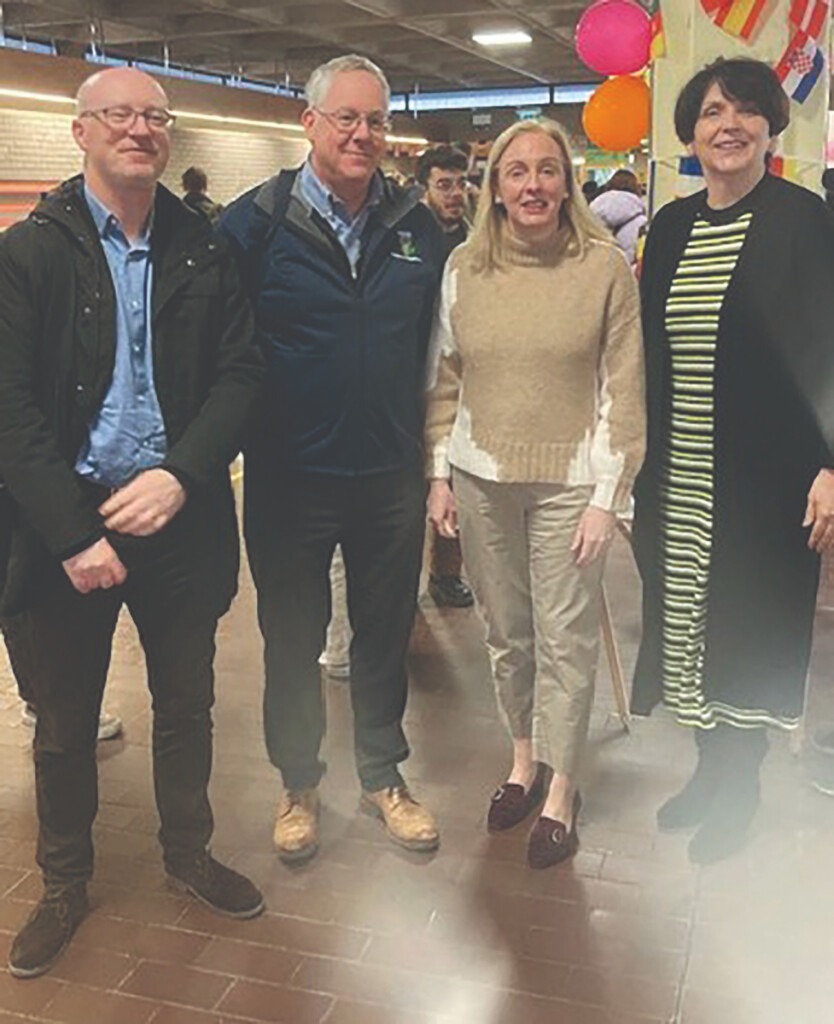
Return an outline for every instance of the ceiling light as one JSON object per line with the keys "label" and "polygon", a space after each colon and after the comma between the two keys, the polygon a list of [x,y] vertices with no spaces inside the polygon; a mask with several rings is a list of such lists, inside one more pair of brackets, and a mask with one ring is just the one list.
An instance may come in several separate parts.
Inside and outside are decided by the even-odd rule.
{"label": "ceiling light", "polygon": [[[185,110],[172,110],[176,116],[185,120],[194,120],[221,125],[276,129],[281,131],[302,133],[304,130],[301,124],[205,113]],[[0,87],[0,97],[7,97],[11,99],[30,100],[48,103],[58,103],[74,106],[76,101],[73,97],[4,87]],[[420,137],[393,135],[386,135],[387,142],[420,146],[429,145],[428,140]]]}
{"label": "ceiling light", "polygon": [[508,30],[504,31],[490,31],[473,33],[472,39],[477,43],[484,46],[497,46],[526,45],[532,43],[532,38],[530,34],[523,30]]}
{"label": "ceiling light", "polygon": [[71,97],[57,94],[43,93],[3,87],[0,90],[0,96],[16,99],[27,99],[38,100],[47,102],[74,105],[76,101]]}

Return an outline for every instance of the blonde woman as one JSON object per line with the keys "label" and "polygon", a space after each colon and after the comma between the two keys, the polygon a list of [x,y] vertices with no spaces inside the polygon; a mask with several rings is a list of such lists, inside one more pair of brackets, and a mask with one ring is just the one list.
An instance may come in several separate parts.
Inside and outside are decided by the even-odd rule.
{"label": "blonde woman", "polygon": [[491,832],[513,827],[543,804],[529,838],[528,863],[543,868],[572,856],[578,848],[576,821],[580,800],[575,781],[591,712],[598,647],[598,611],[604,556],[614,531],[616,511],[625,507],[644,452],[645,424],[639,308],[636,287],[626,259],[588,208],[575,180],[568,141],[557,123],[517,122],[497,138],[490,155],[473,233],[447,262],[435,335],[427,423],[430,486],[429,517],[441,536],[454,536],[459,524],[465,563],[487,631],[487,643],[499,704],[514,743],[512,770],[493,796],[487,820]]}

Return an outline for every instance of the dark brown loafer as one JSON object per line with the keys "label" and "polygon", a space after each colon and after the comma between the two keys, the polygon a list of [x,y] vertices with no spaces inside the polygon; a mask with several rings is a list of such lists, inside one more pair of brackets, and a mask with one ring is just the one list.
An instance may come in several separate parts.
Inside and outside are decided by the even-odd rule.
{"label": "dark brown loafer", "polygon": [[574,856],[579,847],[577,831],[577,820],[581,802],[580,794],[576,790],[573,803],[573,819],[570,831],[562,821],[543,816],[539,817],[530,834],[528,844],[528,863],[531,868],[542,869],[555,865]]}
{"label": "dark brown loafer", "polygon": [[493,795],[487,818],[487,827],[490,832],[504,831],[515,826],[525,819],[544,798],[547,770],[545,764],[539,763],[535,778],[529,790],[525,792],[524,787],[516,783],[506,783],[499,787]]}

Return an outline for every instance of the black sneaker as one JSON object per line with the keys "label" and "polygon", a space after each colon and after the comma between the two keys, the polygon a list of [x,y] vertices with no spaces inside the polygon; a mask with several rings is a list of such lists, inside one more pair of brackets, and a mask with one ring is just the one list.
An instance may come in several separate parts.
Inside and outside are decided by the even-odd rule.
{"label": "black sneaker", "polygon": [[464,608],[471,607],[475,601],[471,590],[465,582],[458,576],[431,576],[428,586],[428,592],[437,605],[449,607]]}
{"label": "black sneaker", "polygon": [[166,871],[173,886],[194,896],[216,912],[232,918],[245,919],[256,917],[264,911],[265,905],[262,894],[252,882],[241,874],[219,863],[206,850],[189,857],[166,863]]}
{"label": "black sneaker", "polygon": [[37,977],[50,969],[67,948],[77,928],[89,910],[85,883],[79,883],[52,891],[48,889],[13,940],[8,961],[8,970],[13,977],[24,979]]}

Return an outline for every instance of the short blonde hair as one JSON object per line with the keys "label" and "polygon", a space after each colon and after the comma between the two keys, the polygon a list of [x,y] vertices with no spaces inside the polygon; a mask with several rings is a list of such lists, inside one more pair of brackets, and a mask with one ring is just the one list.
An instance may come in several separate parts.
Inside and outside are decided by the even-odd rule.
{"label": "short blonde hair", "polygon": [[523,133],[536,132],[549,136],[557,145],[563,161],[566,186],[566,196],[560,212],[560,223],[567,226],[570,232],[572,249],[581,254],[590,239],[611,241],[611,235],[589,208],[575,177],[571,150],[565,130],[555,121],[547,119],[517,121],[499,135],[493,144],[488,160],[472,232],[466,245],[476,272],[489,272],[501,267],[504,243],[506,212],[501,204],[496,201],[497,181],[500,161],[512,141]]}

